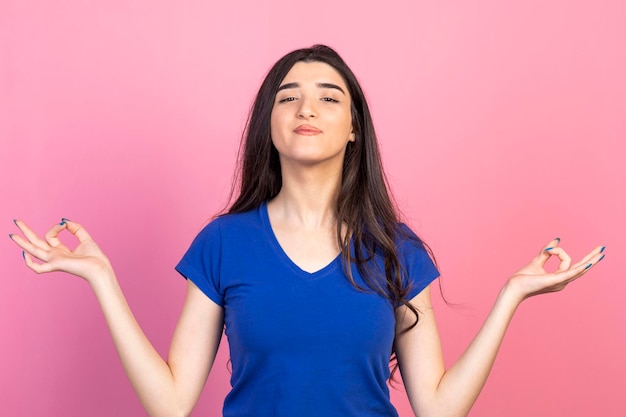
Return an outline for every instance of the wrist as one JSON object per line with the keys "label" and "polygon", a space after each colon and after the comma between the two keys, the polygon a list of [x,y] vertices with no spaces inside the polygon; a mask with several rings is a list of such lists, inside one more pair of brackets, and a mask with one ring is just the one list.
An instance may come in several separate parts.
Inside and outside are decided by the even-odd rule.
{"label": "wrist", "polygon": [[526,298],[513,280],[508,280],[502,288],[498,296],[498,302],[500,302],[509,305],[515,309],[520,305],[522,301]]}
{"label": "wrist", "polygon": [[107,262],[106,264],[102,264],[97,268],[94,271],[87,280],[87,281],[94,292],[97,292],[108,286],[111,286],[111,284],[117,284],[117,280],[111,265]]}

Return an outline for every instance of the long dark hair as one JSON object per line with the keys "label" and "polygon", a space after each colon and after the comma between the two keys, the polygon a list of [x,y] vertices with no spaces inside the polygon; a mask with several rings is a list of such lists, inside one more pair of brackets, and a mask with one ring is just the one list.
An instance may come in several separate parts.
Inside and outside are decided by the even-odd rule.
{"label": "long dark hair", "polygon": [[[344,270],[351,283],[360,290],[368,290],[358,286],[353,277],[351,265],[355,265],[369,287],[392,302],[394,306],[405,305],[415,316],[415,322],[402,332],[416,326],[419,317],[418,312],[406,298],[410,290],[403,275],[396,244],[399,238],[415,240],[430,251],[418,237],[406,235],[399,226],[399,216],[397,208],[390,194],[387,180],[383,170],[376,136],[370,112],[363,92],[354,74],[339,55],[332,48],[322,45],[316,45],[310,48],[296,50],[282,57],[269,71],[261,86],[251,109],[243,135],[239,153],[239,166],[230,195],[239,194],[227,213],[238,213],[253,209],[278,194],[282,186],[281,169],[278,152],[271,140],[270,119],[276,94],[282,81],[296,62],[323,62],[333,67],[341,75],[347,86],[351,99],[352,125],[356,140],[348,143],[344,158],[342,182],[336,207],[337,225],[337,239],[342,252]],[[376,268],[376,262],[368,262],[378,255],[383,259],[382,268]],[[398,367],[396,362],[392,375]],[[351,252],[351,240],[354,256]]]}

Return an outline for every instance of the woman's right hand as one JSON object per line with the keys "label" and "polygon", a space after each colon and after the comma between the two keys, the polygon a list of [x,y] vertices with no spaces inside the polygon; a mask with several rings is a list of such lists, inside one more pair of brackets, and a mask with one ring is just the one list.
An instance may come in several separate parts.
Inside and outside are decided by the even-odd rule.
{"label": "woman's right hand", "polygon": [[[63,271],[83,278],[92,284],[92,280],[103,273],[112,272],[111,263],[84,228],[79,224],[64,218],[61,223],[55,225],[41,238],[23,221],[15,220],[15,223],[25,237],[10,234],[12,240],[23,249],[23,254],[26,266],[38,274],[56,271]],[[60,241],[59,235],[63,230],[67,230],[77,238],[79,243],[72,251]],[[36,263],[35,259],[42,261]]]}
{"label": "woman's right hand", "polygon": [[[60,223],[55,225],[41,238],[22,221],[14,221],[24,236],[11,235],[11,239],[23,249],[26,265],[37,274],[55,271],[64,271],[88,280],[101,307],[126,374],[148,414],[154,416],[189,415],[199,397],[216,355],[224,326],[223,309],[207,297],[192,281],[188,281],[187,299],[173,338],[167,362],[156,351],[138,324],[128,305],[107,258],[80,224],[65,219]],[[79,244],[72,250],[61,242],[58,235],[65,229],[77,237]]]}

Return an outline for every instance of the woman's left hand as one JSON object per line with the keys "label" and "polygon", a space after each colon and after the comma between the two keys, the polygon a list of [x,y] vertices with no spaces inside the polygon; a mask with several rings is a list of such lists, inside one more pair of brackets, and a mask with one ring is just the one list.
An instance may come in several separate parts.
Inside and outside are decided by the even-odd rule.
{"label": "woman's left hand", "polygon": [[[539,254],[528,264],[515,273],[508,281],[507,288],[514,290],[520,302],[527,298],[544,293],[560,291],[565,288],[568,284],[584,275],[604,257],[604,246],[599,246],[595,248],[585,256],[578,262],[572,265],[572,261],[570,257],[562,248],[558,247],[560,239],[556,238],[543,247]],[[559,265],[556,271],[552,272],[545,271],[545,264],[551,256],[557,256],[560,261]]]}

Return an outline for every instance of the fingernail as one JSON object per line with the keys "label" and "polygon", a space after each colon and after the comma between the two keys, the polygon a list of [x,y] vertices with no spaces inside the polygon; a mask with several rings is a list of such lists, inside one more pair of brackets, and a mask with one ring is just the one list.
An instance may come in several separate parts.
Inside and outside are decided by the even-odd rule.
{"label": "fingernail", "polygon": [[13,238],[13,234],[9,233],[9,236],[12,240]]}
{"label": "fingernail", "polygon": [[17,220],[15,219],[13,219],[13,221],[17,227]]}
{"label": "fingernail", "polygon": [[64,220],[58,225],[63,226],[67,223],[64,221]]}
{"label": "fingernail", "polygon": [[605,246],[602,246],[602,247],[599,253],[600,253],[604,252],[605,248]]}
{"label": "fingernail", "polygon": [[560,239],[561,240],[558,236],[557,238],[554,239],[557,240],[558,243],[560,243]]}
{"label": "fingernail", "polygon": [[553,247],[549,247],[544,249],[546,250],[544,251],[549,251],[553,249]]}
{"label": "fingernail", "polygon": [[592,263],[589,263],[585,268],[585,270],[590,268],[592,265]]}
{"label": "fingernail", "polygon": [[71,221],[70,219],[66,218],[62,218],[62,221],[63,223]]}
{"label": "fingernail", "polygon": [[603,255],[599,258],[598,262],[604,259],[605,255]]}
{"label": "fingernail", "polygon": [[22,251],[22,256],[24,260],[25,258],[25,253],[26,252]]}

